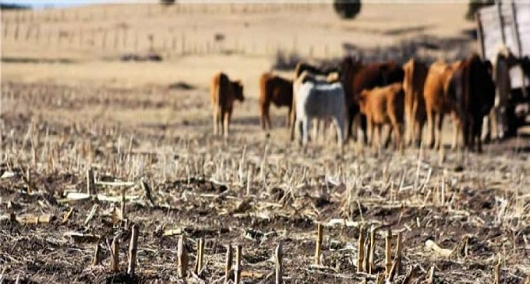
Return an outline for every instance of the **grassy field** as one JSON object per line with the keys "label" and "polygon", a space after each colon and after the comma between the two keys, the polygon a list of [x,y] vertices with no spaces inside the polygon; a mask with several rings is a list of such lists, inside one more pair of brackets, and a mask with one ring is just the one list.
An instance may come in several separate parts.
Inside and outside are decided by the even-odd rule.
{"label": "grassy field", "polygon": [[[226,245],[242,246],[241,273],[243,283],[275,283],[275,248],[282,243],[284,283],[378,283],[385,271],[385,238],[391,229],[392,258],[402,264],[390,283],[494,283],[496,270],[500,283],[527,283],[530,272],[529,252],[530,142],[524,135],[498,144],[485,145],[484,155],[457,151],[408,148],[401,153],[386,149],[376,153],[350,142],[342,155],[332,142],[319,140],[305,148],[290,142],[284,124],[285,109],[272,109],[274,129],[267,134],[260,129],[258,106],[258,78],[261,73],[272,69],[278,50],[312,60],[344,56],[346,47],[355,46],[354,50],[385,50],[406,41],[427,39],[431,42],[459,43],[442,49],[420,48],[417,54],[452,58],[461,51],[475,49],[474,41],[469,35],[474,23],[464,21],[465,4],[366,4],[358,19],[350,22],[339,20],[328,5],[223,5],[205,7],[197,4],[163,7],[156,5],[117,5],[2,13],[1,114],[0,139],[0,282],[14,283],[18,277],[29,283],[224,283]],[[246,101],[236,105],[230,139],[213,137],[209,87],[211,75],[221,69],[234,78],[243,79]],[[140,226],[135,277],[125,274],[133,224]],[[186,278],[177,276],[178,239],[184,236],[190,264]],[[127,53],[146,54],[150,48],[164,57],[162,62],[122,62],[120,56]],[[373,248],[372,273],[358,268],[359,247],[368,252]],[[110,271],[112,240],[119,241],[119,271]],[[319,264],[315,264],[316,231],[318,223],[324,228]],[[203,270],[194,272],[199,239],[204,239]],[[360,235],[368,239],[371,230],[375,231],[373,247],[368,241],[359,246]],[[402,237],[402,254],[396,258],[397,235]],[[92,263],[98,246],[99,261]],[[449,118],[444,131],[451,134]],[[292,76],[291,71],[280,71],[285,76]],[[87,179],[89,169],[95,179]],[[214,39],[223,34],[224,41]]]}

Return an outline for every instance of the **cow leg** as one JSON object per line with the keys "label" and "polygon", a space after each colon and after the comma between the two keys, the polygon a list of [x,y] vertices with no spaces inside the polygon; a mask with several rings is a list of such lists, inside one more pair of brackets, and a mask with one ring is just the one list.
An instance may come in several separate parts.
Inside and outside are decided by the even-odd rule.
{"label": "cow leg", "polygon": [[[261,107],[261,125],[263,130],[267,130],[267,119],[269,115],[269,104],[268,106],[265,102]],[[270,124],[269,127],[270,129]]]}
{"label": "cow leg", "polygon": [[230,120],[231,120],[232,109],[227,109],[224,116],[224,136],[227,137],[228,137],[229,131]]}
{"label": "cow leg", "polygon": [[286,119],[286,126],[289,130],[290,129],[291,123],[291,117],[292,107],[289,107],[288,113]]}
{"label": "cow leg", "polygon": [[345,139],[344,138],[344,117],[338,115],[333,118],[333,123],[334,123],[336,128],[338,145],[342,147],[344,143]]}
{"label": "cow leg", "polygon": [[310,125],[311,120],[309,117],[305,117],[302,122],[303,132],[303,136],[302,134],[303,139],[302,141],[304,146],[307,145],[307,144],[309,140],[309,135]]}
{"label": "cow leg", "polygon": [[368,138],[367,136],[368,141],[367,145],[371,147],[372,146],[373,146],[374,133],[374,129],[373,122],[371,119],[372,118],[367,118],[367,130]]}
{"label": "cow leg", "polygon": [[[476,140],[477,146],[477,151],[478,153],[482,153],[482,140],[481,142],[482,131],[483,117],[479,115],[474,117],[473,118],[473,126],[474,128],[472,133],[473,137],[472,138],[473,140]],[[474,144],[475,141],[472,143]]]}
{"label": "cow leg", "polygon": [[405,132],[405,136],[406,144],[410,145],[413,141],[414,140],[413,136],[414,130],[414,122],[412,118],[412,107],[410,106],[405,105],[405,123],[406,127]]}
{"label": "cow leg", "polygon": [[363,133],[363,141],[366,146],[367,142],[367,130],[366,132],[367,126],[367,119],[365,115],[361,114],[360,115],[360,126]]}
{"label": "cow leg", "polygon": [[434,118],[435,113],[431,110],[428,110],[427,113],[428,126],[429,134],[429,141],[428,146],[431,148],[433,148],[435,143],[434,140],[435,142]]}
{"label": "cow leg", "polygon": [[[294,141],[295,135],[295,130],[299,122],[297,119],[296,113],[296,109],[293,107],[291,112],[290,123],[290,140],[293,141]],[[294,102],[294,97],[293,99],[293,104]]]}
{"label": "cow leg", "polygon": [[214,135],[218,135],[219,129],[218,122],[219,124],[219,108],[217,107],[215,107],[213,111],[213,121],[214,131]]}
{"label": "cow leg", "polygon": [[[299,131],[298,139],[300,145],[302,143],[303,133],[303,123],[301,119],[297,118],[295,122],[294,124],[293,122],[292,128],[294,128],[298,127],[298,133]],[[293,140],[294,138],[294,130],[293,132]]]}
{"label": "cow leg", "polygon": [[353,127],[355,115],[354,114],[354,106],[349,106],[347,109],[347,122],[346,126],[347,130],[346,139],[348,139],[352,138],[352,139],[356,140],[357,137],[353,135],[352,129]]}
{"label": "cow leg", "polygon": [[456,113],[452,113],[452,118],[454,127],[453,132],[453,139],[451,147],[452,150],[455,150],[458,146],[460,138],[461,130],[461,126],[462,128],[460,121],[457,116]]}
{"label": "cow leg", "polygon": [[[392,116],[390,116],[391,127],[389,131],[389,135],[388,138],[390,138],[393,130],[394,133],[394,144],[395,150],[400,150],[401,142],[401,131],[402,131],[397,119],[393,114]],[[389,143],[389,140],[391,139],[387,139],[387,143]]]}
{"label": "cow leg", "polygon": [[320,119],[318,118],[314,119],[316,120],[313,126],[312,133],[313,131],[312,137],[315,142],[318,142],[318,135]]}
{"label": "cow leg", "polygon": [[377,153],[380,153],[382,144],[382,126],[384,125],[380,124],[378,124],[376,125],[377,139],[377,144],[376,142],[377,148]]}
{"label": "cow leg", "polygon": [[498,140],[500,137],[499,128],[499,121],[498,116],[499,108],[495,107],[493,107],[490,113],[488,121],[488,126],[489,126],[487,130],[485,142],[490,142],[490,140]]}
{"label": "cow leg", "polygon": [[388,128],[388,132],[387,136],[385,140],[384,147],[385,149],[388,148],[389,145],[391,141],[393,133],[393,129],[392,126],[389,126]]}
{"label": "cow leg", "polygon": [[442,139],[441,134],[443,122],[444,114],[442,113],[438,113],[435,118],[436,122],[436,127],[435,134],[436,140],[435,145],[435,149],[439,149],[442,145],[441,140]]}

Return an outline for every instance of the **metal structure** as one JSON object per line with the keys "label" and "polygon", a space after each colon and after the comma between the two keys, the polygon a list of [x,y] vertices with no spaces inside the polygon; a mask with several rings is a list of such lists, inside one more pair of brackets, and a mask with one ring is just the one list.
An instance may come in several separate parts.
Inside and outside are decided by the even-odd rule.
{"label": "metal structure", "polygon": [[[501,3],[500,0],[496,0],[495,4],[481,9],[476,13],[477,29],[477,37],[480,51],[482,58],[492,61],[498,51],[499,46],[504,45],[508,47],[514,55],[520,59],[526,56],[530,57],[530,2],[524,1],[505,1]],[[510,111],[514,114],[521,105],[525,105],[526,115],[528,115],[528,107],[530,104],[529,80],[524,75],[522,68],[519,66],[514,66],[510,71],[512,89],[511,104]]]}

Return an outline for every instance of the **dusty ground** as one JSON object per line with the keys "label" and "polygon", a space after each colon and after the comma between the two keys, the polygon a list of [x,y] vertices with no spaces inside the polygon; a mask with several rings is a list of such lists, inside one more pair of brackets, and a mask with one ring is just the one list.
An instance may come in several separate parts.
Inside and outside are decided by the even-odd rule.
{"label": "dusty ground", "polygon": [[[225,244],[243,246],[243,281],[247,283],[273,283],[273,251],[280,241],[284,247],[284,282],[291,283],[375,283],[376,274],[384,271],[384,237],[388,228],[403,236],[403,272],[394,279],[400,284],[411,269],[416,271],[411,283],[426,283],[431,268],[435,269],[433,283],[492,283],[495,264],[500,260],[500,283],[522,283],[530,272],[529,254],[530,143],[527,136],[485,146],[485,154],[407,149],[402,154],[387,149],[377,155],[350,143],[341,156],[332,143],[319,141],[305,149],[289,142],[283,125],[285,110],[273,109],[275,129],[268,136],[260,130],[257,112],[257,79],[260,73],[271,68],[271,57],[264,52],[228,55],[223,53],[179,55],[179,50],[167,52],[169,59],[159,63],[129,63],[116,60],[123,51],[61,45],[25,44],[8,34],[2,41],[0,208],[0,278],[12,283],[18,276],[32,283],[141,282],[222,283]],[[329,57],[334,47],[348,41],[364,46],[384,45],[419,33],[448,38],[464,36],[470,24],[463,21],[463,5],[368,5],[356,22],[340,22],[329,9],[282,7],[279,11],[231,12],[229,6],[217,14],[191,5],[193,12],[166,11],[163,17],[158,6],[115,6],[104,12],[101,7],[75,8],[62,14],[60,10],[36,12],[34,18],[42,27],[57,31],[54,26],[75,30],[124,22],[144,33],[161,26],[191,33],[189,18],[200,17],[196,38],[212,39],[217,30],[226,34],[227,42],[235,36],[242,43],[264,47],[259,41],[291,45],[293,33],[298,35],[298,46],[329,42]],[[245,81],[247,100],[235,107],[232,138],[226,140],[212,136],[208,86],[210,74],[221,69]],[[137,278],[109,272],[110,254],[107,243],[114,237],[120,239],[120,271],[125,271],[131,222],[140,225]],[[195,263],[197,239],[205,238],[205,268],[199,275],[191,274],[185,279],[177,278],[177,239],[186,234],[191,266]],[[374,274],[357,273],[359,225],[377,228]],[[89,167],[95,171],[99,199],[70,200],[72,193],[86,192],[86,172]],[[107,197],[121,198],[122,187],[105,185],[105,181],[133,181],[134,187],[126,187],[125,221],[119,219],[120,202],[103,200]],[[318,223],[324,225],[322,266],[314,266],[315,231]],[[428,239],[453,252],[450,256],[441,256],[424,245]],[[50,223],[26,224],[28,214],[54,216]],[[91,265],[96,243],[101,247],[101,265]],[[97,235],[100,241],[72,237],[72,232]],[[152,203],[140,183],[142,179],[151,189]],[[255,37],[265,28],[274,36]],[[15,14],[2,14],[2,20],[16,18]],[[170,85],[177,83],[190,84],[190,89]],[[14,213],[18,222],[9,221],[9,213]],[[439,11],[430,17],[423,16],[431,10]],[[87,218],[96,204],[95,215]],[[315,21],[305,19],[308,12]],[[390,31],[404,29],[404,34]],[[174,235],[164,236],[174,229]]]}

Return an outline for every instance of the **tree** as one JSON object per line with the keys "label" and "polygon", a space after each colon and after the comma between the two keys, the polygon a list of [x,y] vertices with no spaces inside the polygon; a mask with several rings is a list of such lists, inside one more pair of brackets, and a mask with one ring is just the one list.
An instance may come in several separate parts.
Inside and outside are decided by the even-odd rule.
{"label": "tree", "polygon": [[170,5],[175,4],[176,1],[174,0],[160,0],[160,3],[164,5]]}
{"label": "tree", "polygon": [[361,0],[334,0],[334,1],[333,5],[336,12],[341,18],[346,19],[353,19],[358,15],[361,10]]}

